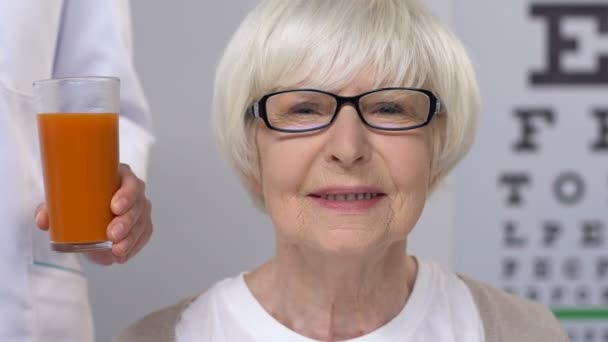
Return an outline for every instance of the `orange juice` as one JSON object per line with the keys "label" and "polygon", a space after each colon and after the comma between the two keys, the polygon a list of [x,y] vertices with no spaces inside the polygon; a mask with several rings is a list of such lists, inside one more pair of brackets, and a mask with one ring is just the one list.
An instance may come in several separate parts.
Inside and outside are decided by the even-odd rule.
{"label": "orange juice", "polygon": [[114,216],[110,210],[111,199],[119,187],[118,165],[119,161],[118,120],[118,113],[40,113],[38,117],[38,123],[46,198],[49,211],[51,241],[56,244],[85,243],[94,243],[108,241],[107,228]]}

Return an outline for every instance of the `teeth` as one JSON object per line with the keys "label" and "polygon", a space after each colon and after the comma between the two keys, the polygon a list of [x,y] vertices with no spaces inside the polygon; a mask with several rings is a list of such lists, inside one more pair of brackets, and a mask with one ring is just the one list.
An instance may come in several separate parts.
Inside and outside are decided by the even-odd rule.
{"label": "teeth", "polygon": [[320,197],[326,200],[335,201],[348,201],[365,200],[369,200],[376,197],[380,195],[381,194],[375,193],[352,193],[350,194],[333,194],[321,195]]}

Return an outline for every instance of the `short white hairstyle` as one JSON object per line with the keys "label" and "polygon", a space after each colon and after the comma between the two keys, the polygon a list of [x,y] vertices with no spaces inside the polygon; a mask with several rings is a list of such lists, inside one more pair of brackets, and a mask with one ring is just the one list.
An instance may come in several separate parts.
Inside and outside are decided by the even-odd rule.
{"label": "short white hairstyle", "polygon": [[[480,108],[479,92],[472,64],[461,42],[417,0],[265,0],[249,13],[231,39],[217,68],[214,87],[213,110],[213,124],[218,144],[249,190],[256,205],[263,210],[264,204],[261,194],[250,189],[260,178],[252,119],[248,113],[253,103],[267,93],[281,89],[301,87],[335,90],[344,88],[365,70],[372,70],[378,86],[423,87],[432,91],[440,100],[446,111],[440,120],[446,120],[441,129],[433,128],[433,154],[432,159],[435,184],[445,177],[470,149],[474,139]],[[431,124],[436,126],[436,117]]]}

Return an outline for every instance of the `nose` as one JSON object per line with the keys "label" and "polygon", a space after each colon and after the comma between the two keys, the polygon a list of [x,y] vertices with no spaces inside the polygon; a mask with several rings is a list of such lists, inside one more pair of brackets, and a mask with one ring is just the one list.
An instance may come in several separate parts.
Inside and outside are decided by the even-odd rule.
{"label": "nose", "polygon": [[369,131],[360,118],[354,106],[349,104],[341,107],[333,124],[329,128],[327,133],[329,137],[326,143],[325,152],[326,154],[325,158],[328,163],[339,165],[342,169],[348,169],[360,164],[364,163],[369,159],[371,150],[369,142]]}

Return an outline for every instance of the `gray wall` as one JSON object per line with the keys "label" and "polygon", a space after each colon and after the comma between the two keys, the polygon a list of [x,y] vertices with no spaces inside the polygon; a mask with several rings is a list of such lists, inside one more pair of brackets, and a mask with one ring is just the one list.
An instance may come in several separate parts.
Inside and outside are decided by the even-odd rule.
{"label": "gray wall", "polygon": [[[118,331],[146,313],[172,303],[185,296],[200,292],[219,279],[253,268],[272,255],[274,246],[272,227],[268,218],[256,211],[232,171],[217,150],[211,133],[209,115],[214,68],[227,41],[247,11],[255,5],[256,0],[204,1],[136,1],[132,2],[134,25],[136,64],[153,111],[157,141],[152,151],[149,167],[148,194],[153,201],[155,230],[153,238],[144,250],[127,264],[106,267],[85,264],[90,281],[90,293],[98,341],[109,341]],[[451,191],[447,188],[432,199],[411,241],[411,248],[418,254],[451,266]],[[424,0],[440,16],[449,22],[451,0]]]}

